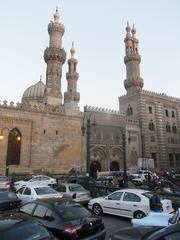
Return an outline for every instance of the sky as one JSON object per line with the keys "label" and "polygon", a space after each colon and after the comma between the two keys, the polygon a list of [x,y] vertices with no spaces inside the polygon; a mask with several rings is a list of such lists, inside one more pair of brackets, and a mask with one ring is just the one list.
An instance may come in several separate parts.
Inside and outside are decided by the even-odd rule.
{"label": "sky", "polygon": [[[81,109],[86,105],[118,110],[119,106],[118,98],[126,93],[124,86],[124,80],[126,77],[126,69],[123,61],[125,53],[124,40],[126,34],[125,29],[128,20],[132,27],[133,22],[137,31],[136,36],[139,40],[139,52],[141,56],[141,61],[140,68],[141,76],[144,80],[144,89],[180,98],[180,0],[82,0],[31,0],[27,1],[23,0],[7,0],[0,3],[0,81],[1,85],[0,98],[1,102],[4,100],[16,102],[20,102],[24,91],[30,86],[38,82],[41,74],[44,84],[45,82],[46,65],[43,58],[44,51],[49,43],[49,38],[47,30],[48,23],[52,20],[56,7],[58,7],[60,16],[60,21],[65,27],[65,33],[61,44],[67,53],[67,59],[70,59],[70,49],[73,40],[76,51],[75,57],[78,61],[77,70],[79,77],[77,84],[78,91],[80,92],[80,101],[79,105]],[[63,65],[62,84],[62,94],[67,90],[67,81],[65,76],[67,71],[67,62]]]}

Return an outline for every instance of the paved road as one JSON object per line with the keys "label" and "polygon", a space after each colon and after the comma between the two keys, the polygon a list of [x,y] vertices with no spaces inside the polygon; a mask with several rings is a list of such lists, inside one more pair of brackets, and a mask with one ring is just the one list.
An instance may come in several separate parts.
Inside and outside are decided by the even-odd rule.
{"label": "paved road", "polygon": [[116,216],[104,214],[102,217],[103,221],[105,225],[106,233],[106,240],[108,240],[108,237],[112,234],[116,232],[122,228],[130,226],[131,221],[130,219]]}

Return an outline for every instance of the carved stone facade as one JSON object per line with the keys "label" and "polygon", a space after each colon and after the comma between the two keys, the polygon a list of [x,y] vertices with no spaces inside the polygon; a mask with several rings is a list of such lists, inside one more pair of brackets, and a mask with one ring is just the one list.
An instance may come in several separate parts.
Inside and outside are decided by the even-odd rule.
{"label": "carved stone facade", "polygon": [[80,112],[78,105],[80,98],[80,94],[77,90],[77,81],[79,76],[76,70],[78,60],[74,58],[75,50],[73,45],[71,49],[71,57],[68,61],[68,71],[66,75],[67,83],[67,90],[64,94],[64,99],[62,99],[61,84],[62,66],[66,59],[66,53],[62,47],[62,37],[64,33],[64,27],[59,21],[59,14],[57,9],[53,20],[48,26],[48,30],[50,38],[49,46],[44,53],[44,59],[47,65],[46,78],[46,85],[42,80],[26,89],[22,97],[22,102],[15,104],[11,101],[9,105],[6,101],[0,102],[0,130],[3,135],[3,139],[0,139],[0,174],[4,174],[8,166],[10,172],[24,172],[29,173],[40,170],[62,173],[67,172],[73,168],[79,171],[86,171],[86,149],[87,145],[85,136],[82,135],[82,127],[90,119],[90,172],[96,171],[123,170],[125,159],[129,169],[138,168],[138,157],[149,158],[154,158],[156,169],[161,169],[180,168],[180,99],[170,97],[165,94],[160,94],[143,90],[144,82],[140,75],[140,63],[141,59],[138,49],[138,40],[135,36],[136,32],[135,28],[130,28],[129,23],[126,28],[125,49],[126,54],[124,58],[127,76],[124,82],[124,86],[127,92],[126,95],[119,97],[119,111],[116,111],[93,107],[85,107],[84,114]]}

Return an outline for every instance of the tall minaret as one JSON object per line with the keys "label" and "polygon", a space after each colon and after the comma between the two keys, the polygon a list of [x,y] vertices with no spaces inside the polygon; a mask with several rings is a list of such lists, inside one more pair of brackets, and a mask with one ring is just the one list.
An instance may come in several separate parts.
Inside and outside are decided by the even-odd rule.
{"label": "tall minaret", "polygon": [[125,46],[125,50],[126,54],[124,58],[124,62],[126,65],[126,78],[124,81],[124,86],[127,91],[127,94],[129,94],[137,90],[141,90],[143,88],[144,82],[143,84],[143,80],[140,76],[140,67],[141,57],[138,52],[138,40],[135,36],[136,30],[133,23],[133,27],[132,30],[127,22],[126,33],[127,31],[125,40],[124,38]]}
{"label": "tall minaret", "polygon": [[62,71],[62,66],[64,63],[66,59],[66,53],[62,47],[62,37],[64,33],[64,27],[59,21],[59,15],[58,10],[56,7],[56,12],[54,15],[54,21],[51,21],[48,26],[49,40],[49,45],[44,52],[44,59],[47,64],[46,77],[46,84],[44,97],[45,99],[45,103],[56,106],[57,105],[62,105],[61,81]]}
{"label": "tall minaret", "polygon": [[79,110],[78,105],[80,98],[80,94],[81,93],[77,92],[77,82],[79,75],[76,71],[76,67],[78,62],[77,59],[74,58],[75,50],[73,42],[72,44],[72,48],[70,49],[71,57],[68,61],[68,72],[66,73],[67,85],[67,92],[64,93],[64,101],[65,109],[67,114]]}

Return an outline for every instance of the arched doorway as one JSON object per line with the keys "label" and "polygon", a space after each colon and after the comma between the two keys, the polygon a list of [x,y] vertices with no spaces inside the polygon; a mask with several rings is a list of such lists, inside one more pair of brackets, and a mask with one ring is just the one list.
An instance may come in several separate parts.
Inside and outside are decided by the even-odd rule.
{"label": "arched doorway", "polygon": [[99,163],[97,164],[100,164],[100,171],[105,171],[106,169],[106,164],[107,166],[106,159],[106,153],[102,147],[97,146],[93,146],[91,149],[91,161],[95,161]]}
{"label": "arched doorway", "polygon": [[119,163],[116,161],[112,161],[110,164],[110,171],[119,171],[120,170]]}
{"label": "arched doorway", "polygon": [[89,173],[91,177],[96,178],[97,178],[97,172],[99,171],[100,173],[101,169],[101,164],[97,161],[92,161],[90,165],[90,169]]}
{"label": "arched doorway", "polygon": [[8,138],[7,155],[7,163],[6,161],[7,166],[10,165],[19,165],[20,163],[20,157],[21,147],[21,143],[22,137],[20,131],[16,128],[15,128],[10,131],[9,132]]}

